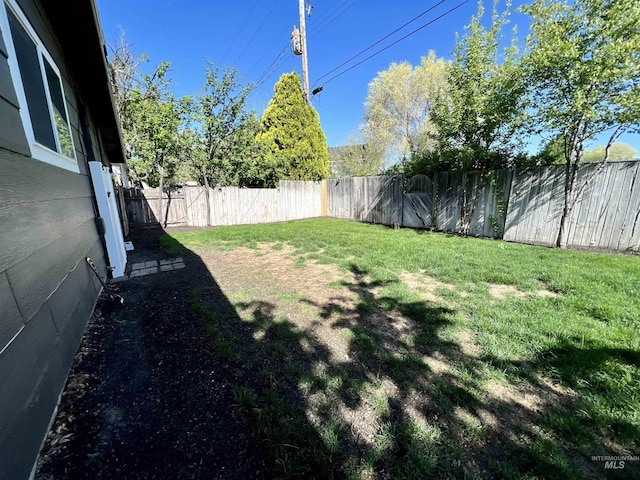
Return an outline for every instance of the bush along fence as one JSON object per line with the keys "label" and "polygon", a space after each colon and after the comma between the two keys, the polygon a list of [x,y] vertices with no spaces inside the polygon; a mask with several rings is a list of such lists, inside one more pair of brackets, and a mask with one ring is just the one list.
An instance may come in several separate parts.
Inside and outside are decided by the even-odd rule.
{"label": "bush along fence", "polygon": [[[326,216],[391,226],[416,228],[494,238],[523,243],[553,245],[557,237],[564,198],[564,164],[520,170],[500,170],[467,173],[439,172],[432,176],[418,175],[408,179],[400,175],[333,178],[321,182],[281,181],[278,189],[242,189],[235,187],[185,187],[179,190],[164,192],[160,202],[158,189],[130,190],[125,194],[129,221],[133,224],[161,223],[165,225],[213,226],[272,222]],[[611,162],[588,183],[577,202],[569,223],[568,245],[626,251],[640,251],[640,161]],[[590,178],[597,164],[585,164],[579,169],[578,186]]]}

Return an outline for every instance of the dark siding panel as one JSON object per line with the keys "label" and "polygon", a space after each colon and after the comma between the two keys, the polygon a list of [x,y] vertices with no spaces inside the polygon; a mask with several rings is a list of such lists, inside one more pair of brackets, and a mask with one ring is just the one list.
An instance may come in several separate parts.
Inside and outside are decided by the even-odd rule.
{"label": "dark siding panel", "polygon": [[4,37],[4,33],[0,28],[0,54],[5,55],[3,56],[8,57],[8,54],[6,46],[4,40],[3,35]]}
{"label": "dark siding panel", "polygon": [[[107,264],[106,259],[104,253],[104,249],[102,239],[98,238],[91,249],[87,255],[93,260],[102,279],[107,278]],[[98,292],[101,290],[102,286],[100,282],[96,277],[93,271],[90,275],[92,280],[95,291]]]}
{"label": "dark siding panel", "polygon": [[89,131],[91,143],[94,155],[95,161],[101,161],[104,165],[106,160],[102,158],[101,149],[99,148],[98,137],[96,131],[95,126],[90,117],[89,120]]}
{"label": "dark siding panel", "polygon": [[[74,114],[77,120],[78,105],[77,104],[76,95],[72,84],[67,80],[63,78],[63,89],[65,94],[65,98],[69,112],[72,117],[72,119]],[[76,119],[75,125],[79,125],[78,124]],[[60,67],[62,72],[62,67],[58,66]]]}
{"label": "dark siding panel", "polygon": [[7,225],[0,240],[0,271],[3,271],[24,260],[36,251],[41,249],[95,218],[91,197],[23,203],[0,204],[0,225]]}
{"label": "dark siding panel", "polygon": [[4,348],[11,339],[19,332],[23,325],[23,321],[14,298],[6,275],[0,273],[0,351]]}
{"label": "dark siding panel", "polygon": [[76,309],[85,291],[88,287],[93,290],[89,267],[85,261],[80,261],[74,270],[70,272],[64,282],[53,294],[49,300],[49,304],[53,319],[61,336],[64,336],[67,328],[72,318],[72,314]]}
{"label": "dark siding panel", "polygon": [[91,196],[92,192],[88,178],[50,165],[43,162],[17,155],[0,149],[0,196],[2,203],[8,203],[37,202],[50,200],[78,198]]}
{"label": "dark siding panel", "polygon": [[[27,478],[43,438],[55,407],[99,293],[99,284],[83,275],[71,274],[60,287],[68,293],[68,298],[73,300],[75,304],[67,306],[67,318],[63,329],[56,325],[50,312],[59,308],[51,298],[0,356],[0,376],[2,383],[0,398],[0,412],[12,412],[12,415],[0,415],[0,478]],[[101,253],[101,246],[98,240],[89,251],[102,271],[104,263],[98,257]],[[85,267],[84,263],[77,268]]]}
{"label": "dark siding panel", "polygon": [[46,247],[34,253],[22,262],[12,267],[6,272],[13,289],[17,303],[24,318],[27,322],[34,315],[49,296],[60,285],[64,278],[75,266],[79,261],[84,261],[84,257],[94,243],[97,237],[97,233],[93,219],[71,231],[65,236],[53,242]]}
{"label": "dark siding panel", "polygon": [[11,76],[8,61],[0,55],[0,97],[4,99],[15,107],[15,108],[19,108],[19,104],[18,99],[16,95],[15,90]]}
{"label": "dark siding panel", "polygon": [[60,342],[61,346],[60,357],[64,371],[68,374],[74,357],[78,350],[83,335],[85,331],[96,303],[99,294],[99,290],[95,289],[93,283],[82,285],[78,284],[77,301],[76,306],[71,315],[71,320],[67,322],[66,330],[60,332]]}
{"label": "dark siding panel", "polygon": [[0,479],[27,479],[29,474],[57,401],[66,376],[60,356],[60,343],[47,306],[46,305],[0,356],[0,378],[2,378],[2,395],[0,395],[0,412],[12,412],[11,415],[0,415]]}
{"label": "dark siding panel", "polygon": [[[30,149],[26,138],[19,111],[16,107],[2,98],[0,98],[0,149],[3,148],[26,155],[30,155]],[[0,170],[4,176],[4,170],[0,169]]]}

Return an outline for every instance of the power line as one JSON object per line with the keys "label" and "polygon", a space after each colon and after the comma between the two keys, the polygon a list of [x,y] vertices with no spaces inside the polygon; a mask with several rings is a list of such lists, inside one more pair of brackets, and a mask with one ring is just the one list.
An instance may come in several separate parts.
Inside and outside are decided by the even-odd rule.
{"label": "power line", "polygon": [[256,82],[252,90],[256,90],[260,86],[273,75],[282,64],[291,56],[291,52],[286,52],[289,47],[289,43],[287,43],[268,67],[264,71],[260,76]]}
{"label": "power line", "polygon": [[249,76],[258,65],[263,58],[268,52],[272,51],[274,46],[281,41],[282,38],[290,32],[287,28],[280,36],[276,37],[271,45],[265,50],[265,54],[255,62],[249,71],[248,70],[247,76]]}
{"label": "power line", "polygon": [[246,25],[248,21],[256,7],[259,1],[260,0],[256,0],[249,14],[248,14],[239,30],[237,32],[232,41],[228,46],[224,54],[220,63],[223,64],[226,57],[232,47],[240,34]]}
{"label": "power line", "polygon": [[266,22],[273,12],[277,4],[278,0],[274,0],[271,8],[257,29],[255,29],[253,34],[238,56],[234,62],[235,65],[245,52],[258,33],[262,28]]}
{"label": "power line", "polygon": [[294,55],[292,54],[288,54],[280,59],[278,63],[274,65],[272,69],[264,75],[260,82],[255,84],[251,89],[250,94],[257,90],[261,86],[278,71],[279,67],[282,65]]}
{"label": "power line", "polygon": [[[325,10],[316,17],[316,22],[319,23],[323,21],[330,15],[334,13],[337,9],[341,7],[341,3],[337,0],[333,0],[335,1]],[[348,1],[350,0],[345,0]]]}
{"label": "power line", "polygon": [[314,36],[327,27],[346,12],[357,3],[358,0],[353,0],[350,4],[346,1],[342,6],[342,10],[337,9],[334,13],[333,17],[327,17],[324,21],[319,23],[310,34],[310,38]]}
{"label": "power line", "polygon": [[469,2],[469,0],[465,0],[449,10],[406,35],[396,41],[381,49],[352,66],[340,73],[332,77],[324,83],[321,89],[326,85],[335,79],[343,75],[381,53],[392,47],[421,30],[432,24],[451,13],[465,4]]}
{"label": "power line", "polygon": [[374,43],[358,53],[317,79],[314,86],[318,84],[321,80],[350,62],[361,55],[395,34],[396,33],[415,21],[433,10],[448,0],[440,0],[439,2],[429,8],[407,22],[395,30]]}

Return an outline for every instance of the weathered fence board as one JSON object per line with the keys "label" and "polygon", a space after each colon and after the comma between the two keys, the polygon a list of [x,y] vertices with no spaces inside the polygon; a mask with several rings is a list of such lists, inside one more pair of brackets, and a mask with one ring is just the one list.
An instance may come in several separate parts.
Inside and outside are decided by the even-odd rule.
{"label": "weathered fence board", "polygon": [[434,193],[433,188],[433,180],[425,175],[416,175],[407,181],[406,191],[404,197],[402,225],[406,227],[423,229],[427,228],[431,228],[435,225],[432,218],[433,198]]}
{"label": "weathered fence board", "polygon": [[187,226],[207,226],[208,213],[207,206],[207,196],[206,187],[198,187],[188,186],[183,188],[187,213]]}
{"label": "weathered fence board", "polygon": [[334,217],[385,225],[402,224],[403,208],[403,176],[396,176],[344,177],[327,180],[327,214]]}
{"label": "weathered fence board", "polygon": [[160,208],[159,189],[124,189],[127,214],[131,224],[138,225],[157,223],[161,223],[165,225],[185,225],[187,222],[187,210],[184,195],[181,191],[172,190],[163,192],[162,199],[162,212]]}
{"label": "weathered fence board", "polygon": [[[598,163],[581,165],[577,175],[575,188],[579,190],[586,181],[590,180],[582,193],[577,199],[568,224],[567,244],[571,246],[590,247],[606,249],[638,251],[640,244],[640,226],[638,222],[640,215],[640,162],[634,161],[608,163],[595,177],[594,173],[599,167]],[[524,170],[515,173],[512,185],[504,239],[517,242],[547,245],[555,245],[564,204],[565,166],[558,165]]]}
{"label": "weathered fence board", "polygon": [[235,187],[222,187],[210,188],[194,186],[186,186],[177,191],[171,191],[163,193],[162,213],[159,209],[158,189],[130,189],[126,191],[127,213],[132,224],[151,224],[200,226],[213,226],[264,223],[315,217],[321,216],[322,182],[282,181],[279,189],[247,189]]}

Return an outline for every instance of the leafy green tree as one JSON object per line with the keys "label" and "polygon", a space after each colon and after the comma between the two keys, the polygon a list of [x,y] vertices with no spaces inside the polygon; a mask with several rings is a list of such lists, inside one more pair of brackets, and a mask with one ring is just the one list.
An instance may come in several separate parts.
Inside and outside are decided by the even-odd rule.
{"label": "leafy green tree", "polygon": [[[556,245],[562,248],[566,246],[569,222],[574,206],[589,182],[603,169],[610,156],[611,148],[617,138],[625,131],[637,131],[640,123],[640,22],[640,3],[635,0],[585,0],[563,1],[537,0],[523,10],[532,17],[531,34],[526,38],[530,50],[526,63],[532,91],[532,107],[535,111],[532,130],[543,130],[553,132],[564,137],[563,153],[566,167],[564,194],[564,205]],[[602,162],[592,175],[580,185],[576,184],[578,167],[584,159],[585,143],[606,131],[610,133]]]}
{"label": "leafy green tree", "polygon": [[522,150],[515,134],[522,119],[525,96],[525,84],[518,58],[518,49],[515,41],[503,51],[500,47],[503,29],[507,23],[508,10],[500,15],[494,3],[491,24],[487,30],[482,22],[484,10],[481,2],[477,13],[467,27],[467,32],[456,44],[452,62],[446,71],[447,92],[437,100],[431,116],[435,127],[435,137],[442,167],[462,171],[479,170],[509,166],[515,154]]}
{"label": "leafy green tree", "polygon": [[452,170],[463,172],[463,191],[461,232],[468,233],[478,200],[479,188],[474,199],[470,201],[467,190],[467,171],[481,170],[480,184],[484,181],[486,170],[511,166],[522,157],[520,144],[515,134],[521,123],[524,112],[525,83],[518,57],[518,50],[515,40],[506,49],[501,49],[502,31],[507,23],[508,10],[499,15],[496,2],[493,8],[491,25],[486,29],[482,22],[484,8],[480,2],[477,15],[473,17],[465,35],[457,41],[452,62],[446,68],[446,92],[438,98],[431,113],[431,120],[435,128],[433,137],[437,145],[435,150],[412,159],[414,163],[428,170]]}
{"label": "leafy green tree", "polygon": [[430,114],[436,98],[442,94],[446,84],[446,62],[442,59],[437,58],[432,50],[428,55],[422,58],[420,64],[414,68],[408,62],[392,63],[387,70],[379,72],[376,78],[370,83],[365,108],[365,115],[362,128],[365,144],[382,144],[389,159],[408,158],[416,153],[430,148],[429,134],[433,133],[433,126],[430,120]]}
{"label": "leafy green tree", "polygon": [[163,187],[165,182],[174,183],[173,176],[179,161],[178,155],[179,131],[185,119],[189,98],[178,100],[170,93],[169,66],[167,62],[160,63],[151,74],[142,73],[142,65],[149,60],[145,54],[136,56],[122,35],[118,46],[110,46],[111,58],[109,65],[109,73],[117,110],[121,124],[130,174],[134,182]]}
{"label": "leafy green tree", "polygon": [[374,142],[368,143],[364,143],[363,139],[358,140],[356,137],[352,137],[346,146],[329,148],[331,171],[331,175],[335,177],[344,176],[362,176],[379,174],[383,168],[384,164],[383,156],[384,154],[384,147],[379,143]]}
{"label": "leafy green tree", "polygon": [[542,144],[538,153],[533,157],[535,166],[540,166],[558,164],[562,164],[565,162],[564,155],[564,148],[565,140],[563,135],[556,135],[556,136]]}
{"label": "leafy green tree", "polygon": [[[616,142],[610,146],[608,154],[608,161],[614,161],[631,160],[635,159],[638,152],[636,149],[624,143]],[[585,162],[601,162],[605,159],[606,151],[606,146],[599,146],[591,150],[585,152],[583,160]]]}
{"label": "leafy green tree", "polygon": [[237,78],[237,71],[231,67],[221,71],[208,62],[205,72],[205,84],[199,96],[195,99],[193,112],[192,127],[196,133],[199,144],[191,153],[191,161],[201,180],[205,186],[216,185],[238,185],[238,166],[234,164],[234,158],[238,158],[236,141],[238,137],[238,133],[249,119],[250,115],[246,107],[246,99],[251,90],[250,86],[241,86]]}
{"label": "leafy green tree", "polygon": [[169,67],[169,63],[163,62],[153,74],[144,75],[142,81],[132,92],[127,114],[131,123],[129,131],[131,144],[131,156],[130,165],[138,179],[147,181],[151,185],[162,185],[164,178],[174,167],[177,149],[178,130],[184,118],[185,109],[183,104],[172,95],[169,90],[169,82],[166,76]]}
{"label": "leafy green tree", "polygon": [[283,74],[275,86],[273,96],[261,119],[261,128],[257,138],[267,149],[266,164],[276,171],[279,179],[310,180],[319,180],[329,176],[329,154],[325,136],[320,124],[319,117],[316,111],[305,103],[299,76],[294,72],[290,74]]}

